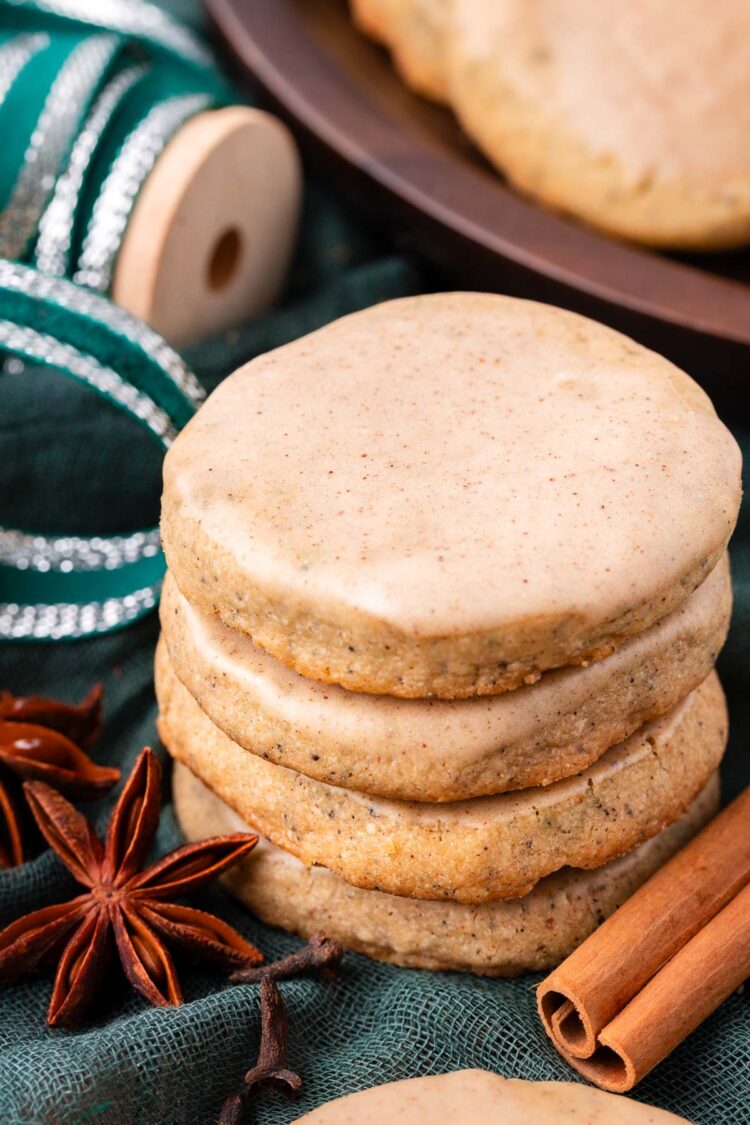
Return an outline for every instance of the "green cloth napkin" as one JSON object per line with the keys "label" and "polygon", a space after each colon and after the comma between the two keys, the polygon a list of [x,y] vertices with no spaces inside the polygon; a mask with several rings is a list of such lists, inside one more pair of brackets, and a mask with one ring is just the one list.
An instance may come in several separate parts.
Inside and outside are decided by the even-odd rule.
{"label": "green cloth napkin", "polygon": [[[210,969],[180,965],[187,1003],[179,1009],[154,1009],[120,985],[115,972],[101,1013],[80,1031],[49,1030],[44,1022],[51,980],[33,979],[0,991],[0,1121],[5,1125],[75,1125],[209,1125],[256,1056],[260,1031],[257,986],[232,986]],[[290,1022],[290,1063],[305,1079],[301,1099],[293,1106],[271,1091],[256,1100],[256,1120],[264,1125],[286,1123],[325,1100],[384,1081],[472,1066],[522,1078],[567,1080],[574,1077],[550,1047],[536,1017],[532,978],[497,982],[463,975],[400,970],[348,953],[338,981],[297,980],[282,985]],[[161,466],[152,442],[129,422],[68,381],[42,371],[0,376],[0,523],[73,533],[125,531],[157,520]],[[209,389],[240,363],[346,313],[388,298],[433,288],[432,278],[358,226],[314,181],[308,181],[303,238],[285,301],[275,313],[191,350],[188,358]],[[154,614],[124,631],[95,640],[54,645],[0,643],[0,688],[47,693],[74,701],[97,679],[106,684],[106,725],[95,756],[127,771],[143,744],[157,744],[151,668],[158,624]],[[698,1125],[747,1125],[750,1120],[750,1015],[747,995],[736,994],[636,1090],[639,1098],[684,1115]],[[750,781],[746,744],[750,721],[746,642],[750,611],[750,518],[745,508],[733,545],[736,616],[720,668],[730,699],[732,736],[723,774],[727,799]],[[34,908],[63,899],[73,891],[73,881],[49,851],[20,868],[0,875],[0,926]],[[242,930],[273,960],[296,947],[299,940],[258,923],[216,888],[197,900]],[[180,842],[170,806],[167,770],[164,811],[156,848],[160,853]],[[100,801],[87,809],[103,826],[111,801]],[[727,419],[747,450],[750,442],[738,419]]]}

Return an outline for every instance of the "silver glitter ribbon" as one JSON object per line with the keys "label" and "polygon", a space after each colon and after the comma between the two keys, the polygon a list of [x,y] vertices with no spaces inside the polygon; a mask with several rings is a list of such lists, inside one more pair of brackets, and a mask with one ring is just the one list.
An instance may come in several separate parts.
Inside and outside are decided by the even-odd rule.
{"label": "silver glitter ribbon", "polygon": [[125,596],[107,599],[101,602],[24,605],[8,602],[0,602],[0,637],[11,640],[54,640],[73,639],[110,631],[128,624],[154,608],[158,603],[160,584],[143,588]]}
{"label": "silver glitter ribbon", "polygon": [[[196,65],[212,66],[212,55],[192,33],[154,5],[136,0],[4,0],[8,5],[82,22],[103,32],[88,36],[69,53],[47,95],[6,208],[0,217],[0,258],[24,258],[35,238],[35,270],[11,260],[0,260],[0,287],[90,319],[141,350],[192,406],[198,406],[206,394],[183,360],[155,331],[100,295],[110,288],[116,257],[137,195],[165,145],[186,120],[214,104],[212,96],[202,93],[176,95],[155,106],[124,142],[93,207],[78,263],[71,262],[75,224],[89,166],[109,125],[131,89],[148,71],[148,65],[132,64],[104,82],[120,43],[117,33],[147,41]],[[0,527],[0,567],[29,572],[28,585],[13,587],[17,597],[37,604],[20,604],[7,598],[0,600],[0,635],[8,638],[57,640],[105,632],[139,618],[158,603],[163,567],[158,528],[116,536],[49,536]],[[147,427],[166,449],[176,437],[177,426],[156,401],[94,355],[37,329],[0,319],[0,349],[11,353],[4,370],[25,373],[25,363],[41,363],[69,374],[114,402]],[[16,35],[0,47],[0,104],[27,63],[52,40],[42,32]],[[71,600],[81,590],[95,599],[55,601],[61,593]],[[75,281],[87,288],[76,288],[65,278],[76,265]],[[124,569],[123,577],[113,581],[103,575]],[[52,596],[44,603],[37,601],[47,588]],[[24,589],[34,590],[30,600],[19,593]],[[49,575],[53,583],[45,584],[40,575]],[[185,405],[176,415],[184,421]],[[60,580],[70,574],[71,586]]]}
{"label": "silver glitter ribbon", "polygon": [[49,46],[50,38],[45,32],[21,34],[6,42],[0,49],[0,103],[1,105],[11,87],[20,73],[37,53]]}
{"label": "silver glitter ribbon", "polygon": [[37,299],[52,301],[62,308],[84,314],[136,343],[150,359],[155,361],[183,394],[197,407],[205,397],[205,391],[178,353],[148,325],[97,293],[74,288],[69,282],[41,274],[30,268],[13,262],[0,261],[0,287],[24,294]]}
{"label": "silver glitter ribbon", "polygon": [[79,123],[81,105],[89,100],[119,46],[119,42],[112,34],[89,36],[73,49],[58,73],[48,95],[24,156],[23,162],[9,200],[0,217],[0,256],[14,259],[23,257],[37,230],[41,215],[51,194],[64,159],[71,145]]}
{"label": "silver glitter ribbon", "polygon": [[[16,529],[0,528],[0,563],[24,571],[71,573],[111,570],[159,555],[160,545],[158,528],[120,536],[47,536],[22,532]],[[0,601],[0,636],[10,639],[70,639],[107,631],[128,623],[157,605],[161,582],[125,595],[85,603],[27,604]],[[23,354],[26,358],[64,369],[119,403],[132,415],[144,422],[166,448],[176,436],[176,430],[165,413],[146,395],[126,382],[114,371],[74,348],[38,331],[0,320],[0,346]]]}
{"label": "silver glitter ribbon", "polygon": [[205,94],[177,95],[156,105],[128,137],[105,180],[93,209],[76,272],[72,275],[75,282],[106,293],[111,285],[115,261],[137,194],[167,142],[186,121],[211,105],[211,99]]}
{"label": "silver glitter ribbon", "polygon": [[36,267],[48,274],[61,277],[66,276],[69,270],[73,227],[79,199],[91,159],[112,117],[128,92],[149,70],[144,66],[135,66],[122,71],[112,79],[100,94],[73,145],[66,169],[57,181],[52,197],[39,223],[39,231],[35,251]]}
{"label": "silver glitter ribbon", "polygon": [[0,563],[14,566],[21,570],[35,570],[43,573],[55,570],[65,573],[80,570],[116,569],[144,558],[157,556],[161,547],[158,529],[139,531],[127,535],[106,537],[50,536],[23,532],[13,529],[0,528]]}
{"label": "silver glitter ribbon", "polygon": [[0,348],[22,353],[26,359],[66,370],[98,392],[122,406],[127,412],[144,423],[160,441],[165,448],[169,447],[178,433],[167,415],[150,397],[127,382],[111,368],[105,366],[93,357],[86,355],[71,345],[62,342],[51,336],[6,320],[0,320]]}
{"label": "silver glitter ribbon", "polygon": [[5,0],[15,7],[38,11],[80,21],[93,26],[144,39],[180,56],[185,60],[203,67],[210,67],[214,61],[211,53],[194,34],[152,3],[144,3],[140,0]]}
{"label": "silver glitter ribbon", "polygon": [[[98,537],[61,536],[49,537],[0,528],[0,562],[24,570],[30,569],[45,573],[55,570],[65,574],[74,571],[92,572],[103,569],[111,570],[147,557],[155,557],[161,551],[158,529],[136,532],[126,536]],[[86,603],[67,603],[24,605],[8,602],[0,602],[0,635],[9,639],[53,639],[74,638],[105,631],[126,624],[157,604],[161,582],[129,594]]]}

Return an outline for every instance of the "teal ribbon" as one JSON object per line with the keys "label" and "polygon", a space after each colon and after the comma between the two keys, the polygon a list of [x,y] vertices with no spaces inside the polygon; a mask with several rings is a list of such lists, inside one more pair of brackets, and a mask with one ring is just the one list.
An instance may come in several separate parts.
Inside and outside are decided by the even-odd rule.
{"label": "teal ribbon", "polygon": [[[201,402],[203,391],[180,357],[154,331],[107,300],[119,247],[138,193],[167,142],[189,117],[234,100],[208,49],[192,31],[146,0],[0,0],[0,279],[0,350],[7,362],[47,367],[84,384],[125,412],[165,450]],[[47,536],[0,526],[0,635],[24,639],[75,638],[121,627],[155,607],[165,566],[156,528],[140,529],[126,536]]]}
{"label": "teal ribbon", "polygon": [[155,52],[202,71],[212,69],[215,65],[211,51],[191,30],[157,6],[144,0],[3,0],[3,27],[26,31],[31,26],[43,26],[52,29],[78,27],[106,30],[140,41]]}
{"label": "teal ribbon", "polygon": [[[166,451],[177,433],[194,414],[203,397],[202,388],[179,356],[150,328],[103,297],[82,290],[67,280],[49,278],[26,266],[0,260],[0,310],[12,312],[11,319],[0,318],[0,348],[23,362],[52,369],[86,386],[132,418]],[[21,639],[72,639],[122,627],[155,607],[165,567],[156,527],[121,536],[44,536],[18,529],[0,529],[0,635]]]}

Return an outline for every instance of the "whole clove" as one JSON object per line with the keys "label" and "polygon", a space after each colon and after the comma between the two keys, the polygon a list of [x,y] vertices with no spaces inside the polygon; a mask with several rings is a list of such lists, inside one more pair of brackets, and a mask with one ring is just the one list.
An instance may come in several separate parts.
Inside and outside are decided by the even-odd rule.
{"label": "whole clove", "polygon": [[344,947],[336,940],[328,937],[322,933],[315,933],[303,948],[275,962],[258,966],[244,967],[232,973],[230,980],[239,983],[259,983],[265,980],[278,981],[286,980],[310,972],[318,972],[325,980],[334,977],[342,959]]}
{"label": "whole clove", "polygon": [[256,1089],[263,1086],[272,1086],[292,1098],[296,1097],[303,1082],[298,1074],[287,1068],[288,1034],[287,1020],[280,992],[275,981],[268,976],[260,980],[261,1026],[261,1038],[257,1063],[245,1075],[241,1092],[230,1095],[224,1102],[219,1119],[219,1125],[241,1125],[245,1119],[249,1103]]}

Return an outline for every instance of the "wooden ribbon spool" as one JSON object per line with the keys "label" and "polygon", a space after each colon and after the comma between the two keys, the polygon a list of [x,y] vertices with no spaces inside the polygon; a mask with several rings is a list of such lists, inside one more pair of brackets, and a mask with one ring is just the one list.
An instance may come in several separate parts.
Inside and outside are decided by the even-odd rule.
{"label": "wooden ribbon spool", "polygon": [[201,113],[186,123],[168,143],[138,195],[118,256],[111,295],[119,305],[144,320],[177,348],[211,334],[218,333],[268,309],[282,288],[295,239],[301,201],[301,168],[297,148],[287,128],[278,119],[263,111],[239,105]]}

